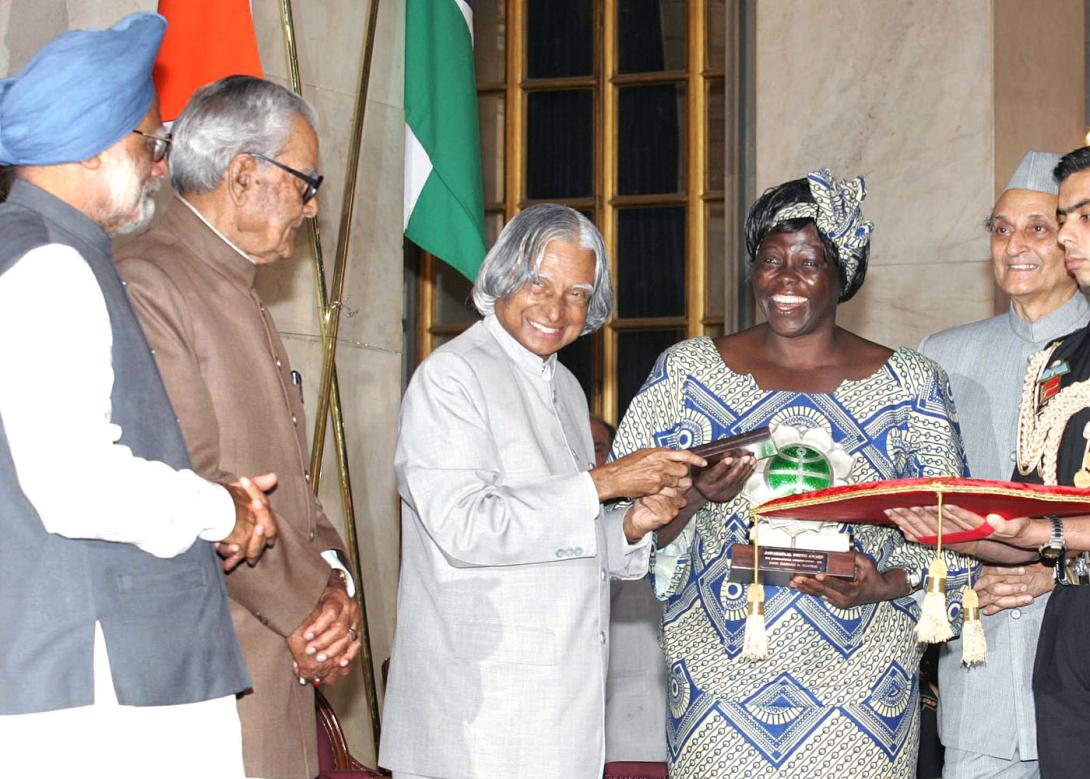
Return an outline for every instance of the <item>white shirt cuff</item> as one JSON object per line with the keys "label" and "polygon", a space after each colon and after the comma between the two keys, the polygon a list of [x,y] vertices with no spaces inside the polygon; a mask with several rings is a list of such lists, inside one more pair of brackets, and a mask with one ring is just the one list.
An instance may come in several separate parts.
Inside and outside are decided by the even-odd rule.
{"label": "white shirt cuff", "polygon": [[353,578],[351,574],[341,561],[339,553],[334,549],[329,549],[320,553],[323,558],[329,565],[333,569],[342,571],[345,575],[346,579],[346,591],[349,596],[354,598],[356,593],[356,589]]}
{"label": "white shirt cuff", "polygon": [[198,534],[199,539],[214,542],[221,541],[233,531],[236,520],[236,514],[234,500],[226,488],[222,485],[207,481],[195,476],[195,506],[201,507],[194,513],[201,517],[205,523]]}

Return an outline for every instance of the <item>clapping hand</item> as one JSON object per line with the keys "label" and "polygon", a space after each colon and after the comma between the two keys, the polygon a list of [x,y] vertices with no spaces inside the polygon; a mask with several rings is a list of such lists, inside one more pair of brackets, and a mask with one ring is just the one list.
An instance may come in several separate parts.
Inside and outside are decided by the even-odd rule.
{"label": "clapping hand", "polygon": [[216,551],[224,559],[223,566],[225,571],[230,571],[245,559],[251,565],[256,564],[266,548],[274,545],[278,530],[266,493],[274,488],[277,482],[276,474],[270,473],[251,478],[241,477],[238,481],[223,485],[234,501],[236,515],[235,524],[230,534],[216,544]]}
{"label": "clapping hand", "polygon": [[1006,609],[1029,605],[1036,597],[1051,591],[1055,584],[1053,567],[1037,563],[1018,566],[984,566],[974,585],[979,597],[980,606],[986,615],[992,615]]}

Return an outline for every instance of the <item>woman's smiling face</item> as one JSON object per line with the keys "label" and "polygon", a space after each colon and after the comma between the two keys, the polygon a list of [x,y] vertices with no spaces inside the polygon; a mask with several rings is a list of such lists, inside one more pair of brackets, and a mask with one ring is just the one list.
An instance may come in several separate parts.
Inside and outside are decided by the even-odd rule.
{"label": "woman's smiling face", "polygon": [[753,262],[752,285],[757,302],[774,333],[786,337],[795,337],[809,333],[835,321],[835,312],[839,297],[839,276],[836,264],[827,258],[819,233],[813,224],[808,224],[798,231],[769,233],[760,243]]}

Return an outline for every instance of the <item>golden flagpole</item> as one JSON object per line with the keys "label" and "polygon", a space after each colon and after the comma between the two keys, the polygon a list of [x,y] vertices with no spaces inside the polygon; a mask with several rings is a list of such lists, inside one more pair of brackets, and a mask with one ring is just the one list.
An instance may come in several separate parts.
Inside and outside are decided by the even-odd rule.
{"label": "golden flagpole", "polygon": [[[332,415],[340,492],[348,546],[360,609],[361,664],[376,758],[380,740],[381,724],[361,562],[356,531],[355,513],[335,358],[348,249],[350,239],[367,92],[374,47],[374,39],[379,0],[371,0],[353,118],[332,287],[332,304],[328,300],[324,266],[317,220],[308,220],[323,348],[323,360],[309,474],[312,488],[317,495],[320,484],[327,418]],[[281,0],[280,12],[288,63],[291,89],[298,95],[302,92],[291,0]]]}

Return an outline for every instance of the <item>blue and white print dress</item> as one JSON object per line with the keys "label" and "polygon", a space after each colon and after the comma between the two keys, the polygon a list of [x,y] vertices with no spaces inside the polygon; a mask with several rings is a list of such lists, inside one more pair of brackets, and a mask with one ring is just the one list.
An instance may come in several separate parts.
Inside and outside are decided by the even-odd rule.
{"label": "blue and white print dress", "polygon": [[[913,596],[844,610],[790,588],[764,587],[769,658],[758,662],[741,659],[748,586],[728,581],[732,543],[749,543],[749,502],[743,495],[728,503],[709,503],[697,513],[674,543],[659,552],[653,565],[657,593],[666,602],[661,642],[669,668],[667,739],[672,779],[714,779],[732,777],[914,777],[918,744],[919,712],[918,668],[922,650],[914,631],[920,610]],[[616,457],[646,446],[686,447],[766,426],[822,427],[852,458],[847,483],[911,477],[965,475],[964,457],[946,376],[939,366],[915,352],[899,348],[874,375],[844,382],[832,394],[761,390],[751,375],[734,373],[725,365],[711,338],[699,338],[676,344],[659,357],[647,381],[626,412],[613,446]],[[934,549],[905,541],[896,528],[860,525],[849,528],[855,549],[874,559],[880,571],[899,566],[925,572]],[[948,553],[948,610],[956,631],[960,626],[960,593],[967,580],[967,558]]]}

